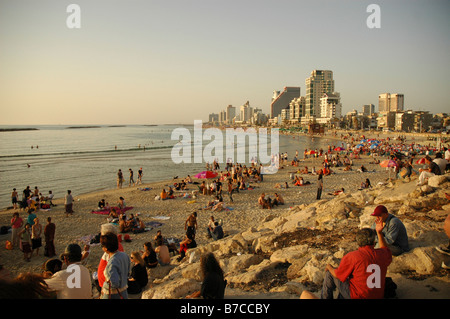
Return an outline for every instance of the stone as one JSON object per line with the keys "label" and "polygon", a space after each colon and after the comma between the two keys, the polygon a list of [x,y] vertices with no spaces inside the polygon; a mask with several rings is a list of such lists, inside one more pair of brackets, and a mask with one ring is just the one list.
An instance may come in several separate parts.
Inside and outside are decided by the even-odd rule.
{"label": "stone", "polygon": [[307,253],[308,249],[308,245],[295,245],[297,246],[292,246],[285,248],[277,250],[271,255],[270,260],[270,261],[275,262],[279,262],[286,263],[284,262],[293,263],[296,259],[301,258]]}
{"label": "stone", "polygon": [[243,254],[235,256],[234,256],[228,259],[228,262],[224,270],[228,273],[236,272],[238,271],[242,271],[250,267],[251,266],[259,264],[263,261],[264,257],[262,255],[250,254]]}
{"label": "stone", "polygon": [[429,178],[428,179],[428,185],[432,187],[439,187],[439,186],[447,181],[447,176],[445,175],[436,175]]}
{"label": "stone", "polygon": [[392,262],[389,267],[389,271],[395,273],[399,273],[407,271],[414,271],[420,274],[424,275],[431,274],[440,269],[442,260],[441,254],[433,247],[417,247],[408,252],[403,253],[400,256],[394,257]]}
{"label": "stone", "polygon": [[196,291],[200,290],[201,286],[200,282],[194,279],[188,278],[183,278],[178,280],[172,281],[167,281],[160,285],[154,286],[148,289],[143,292],[141,298],[144,299],[178,299],[183,297]]}

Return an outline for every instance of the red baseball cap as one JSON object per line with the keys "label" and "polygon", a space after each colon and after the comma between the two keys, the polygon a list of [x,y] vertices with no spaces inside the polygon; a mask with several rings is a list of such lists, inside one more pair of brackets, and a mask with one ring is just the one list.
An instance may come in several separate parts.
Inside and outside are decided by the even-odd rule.
{"label": "red baseball cap", "polygon": [[388,214],[388,211],[386,207],[382,205],[380,205],[376,207],[374,211],[371,215],[372,216],[381,216],[383,214]]}

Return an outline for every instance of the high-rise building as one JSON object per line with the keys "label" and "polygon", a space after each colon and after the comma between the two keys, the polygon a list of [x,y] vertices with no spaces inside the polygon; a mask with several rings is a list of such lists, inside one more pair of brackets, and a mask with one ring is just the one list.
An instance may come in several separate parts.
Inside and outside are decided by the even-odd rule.
{"label": "high-rise building", "polygon": [[405,95],[396,93],[394,94],[386,93],[384,93],[379,95],[379,111],[380,113],[387,112],[392,112],[403,111],[404,109],[404,96]]}
{"label": "high-rise building", "polygon": [[209,114],[209,123],[219,122],[219,114],[214,113],[210,113],[212,114]]}
{"label": "high-rise building", "polygon": [[404,95],[395,93],[396,94],[391,94],[390,99],[390,111],[395,112],[404,110]]}
{"label": "high-rise building", "polygon": [[278,117],[283,109],[288,109],[291,102],[294,98],[299,98],[300,96],[300,87],[284,87],[283,92],[275,91],[274,90],[274,94],[272,98],[271,107],[271,118]]}
{"label": "high-rise building", "polygon": [[305,113],[306,114],[311,116],[315,116],[319,117],[321,114],[321,103],[320,99],[322,98],[324,94],[330,94],[334,92],[334,87],[333,72],[329,70],[315,70],[311,72],[310,77],[306,79]]}
{"label": "high-rise building", "polygon": [[227,124],[233,124],[233,120],[236,115],[236,108],[231,105],[228,105],[226,111],[226,120]]}
{"label": "high-rise building", "polygon": [[334,93],[325,93],[321,99],[321,110],[320,117],[325,118],[331,119],[334,118],[340,118],[341,116],[342,110],[342,106],[340,102],[340,93],[336,92],[332,92]]}
{"label": "high-rise building", "polygon": [[290,116],[289,117],[291,121],[294,121],[299,122],[301,117],[303,117],[305,113],[305,98],[306,97],[302,96],[298,98],[294,98],[290,103],[289,108],[290,112]]}
{"label": "high-rise building", "polygon": [[252,116],[253,111],[252,106],[251,108],[248,100],[245,104],[240,107],[240,112],[239,117],[240,115],[240,121],[247,123],[249,123]]}
{"label": "high-rise building", "polygon": [[375,113],[375,108],[374,104],[366,104],[368,105],[363,105],[363,115],[368,116],[369,116]]}

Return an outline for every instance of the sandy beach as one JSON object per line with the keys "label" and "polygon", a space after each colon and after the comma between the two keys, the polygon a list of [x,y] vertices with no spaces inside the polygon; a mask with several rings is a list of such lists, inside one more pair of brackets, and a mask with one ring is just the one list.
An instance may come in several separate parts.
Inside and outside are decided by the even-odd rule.
{"label": "sandy beach", "polygon": [[[162,223],[162,225],[142,233],[136,234],[130,233],[131,242],[123,242],[125,253],[142,250],[144,242],[152,240],[157,230],[161,230],[164,237],[184,238],[184,222],[194,210],[198,215],[198,230],[196,239],[199,246],[213,241],[207,237],[206,227],[211,215],[222,220],[224,230],[227,235],[232,235],[258,225],[269,214],[275,215],[282,214],[291,208],[300,205],[316,202],[317,184],[317,176],[310,174],[297,174],[303,166],[321,168],[322,158],[312,158],[304,159],[300,156],[301,160],[297,168],[289,164],[283,165],[275,175],[264,175],[263,182],[251,183],[253,189],[233,193],[233,202],[231,202],[226,192],[223,193],[224,205],[228,209],[212,212],[204,207],[214,196],[199,195],[195,198],[184,198],[185,193],[192,196],[192,191],[198,191],[197,185],[189,183],[186,191],[175,191],[175,198],[163,201],[154,199],[164,187],[167,190],[177,180],[170,180],[154,183],[84,194],[74,194],[74,215],[65,216],[63,194],[56,194],[56,198],[53,202],[57,205],[48,211],[40,211],[36,214],[44,227],[48,216],[56,225],[56,237],[55,241],[57,257],[63,252],[67,244],[76,242],[83,246],[93,236],[100,232],[101,225],[107,223],[107,216],[92,213],[101,199],[105,199],[112,206],[116,206],[121,196],[125,199],[127,206],[134,207],[126,213],[137,215],[146,223],[154,221]],[[373,186],[384,182],[394,174],[377,164],[371,164],[373,160],[372,156],[362,155],[360,159],[354,159],[352,171],[344,171],[344,167],[333,167],[331,175],[324,177],[324,187],[322,199],[333,199],[331,192],[345,187],[345,193],[356,192],[367,177]],[[23,260],[23,253],[17,248],[10,250],[5,250],[5,242],[11,238],[10,234],[0,235],[0,263],[12,278],[22,272],[41,272],[42,266],[48,258],[43,255],[43,246],[39,252],[39,256],[33,256],[29,262]],[[257,201],[262,192],[273,198],[274,193],[282,194],[286,205],[275,206],[272,210],[262,209],[258,206]],[[91,248],[91,253],[87,265],[91,272],[95,272],[102,254],[101,246],[93,244]],[[0,211],[0,225],[9,225],[14,209]],[[312,184],[305,186],[294,186],[290,177],[292,173],[302,177]],[[369,171],[362,174],[356,170],[363,164]],[[276,188],[276,184],[283,184],[288,181],[289,189]],[[26,219],[27,215],[26,211],[19,211],[21,219]],[[417,137],[414,142],[421,143]],[[185,177],[180,175],[178,181]],[[203,180],[193,179],[199,183]]]}

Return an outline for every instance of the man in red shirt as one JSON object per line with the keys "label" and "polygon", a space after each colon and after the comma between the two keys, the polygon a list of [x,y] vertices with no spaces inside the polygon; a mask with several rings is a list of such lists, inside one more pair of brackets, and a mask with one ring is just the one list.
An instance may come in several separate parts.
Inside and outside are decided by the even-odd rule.
{"label": "man in red shirt", "polygon": [[[337,288],[339,291],[338,299],[380,299],[384,297],[385,280],[387,269],[392,260],[392,255],[383,236],[382,231],[384,226],[382,222],[377,221],[375,231],[368,228],[361,229],[356,236],[356,240],[359,246],[358,250],[350,252],[342,258],[339,266],[335,268],[328,264],[326,268],[326,272],[321,293],[321,299],[333,299],[333,293]],[[380,248],[374,249],[375,237],[376,235],[380,244]]]}

